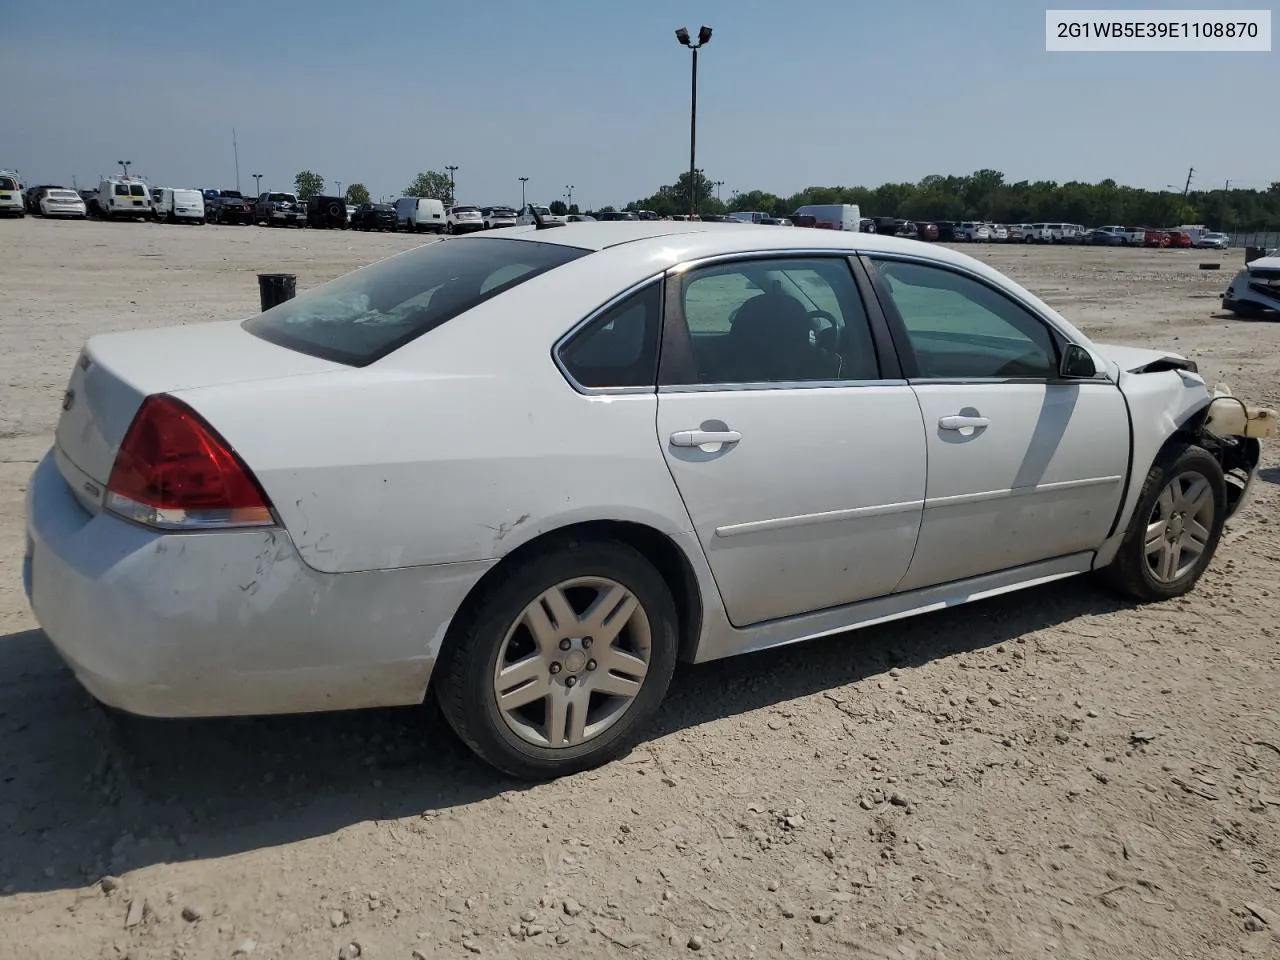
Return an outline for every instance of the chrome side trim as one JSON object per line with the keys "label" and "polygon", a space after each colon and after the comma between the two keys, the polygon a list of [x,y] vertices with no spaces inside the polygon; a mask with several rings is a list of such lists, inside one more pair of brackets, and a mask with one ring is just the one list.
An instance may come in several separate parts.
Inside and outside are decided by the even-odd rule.
{"label": "chrome side trim", "polygon": [[668,272],[678,274],[699,267],[722,262],[761,259],[787,259],[820,256],[845,258],[858,255],[858,249],[852,245],[847,247],[819,247],[762,249],[711,255],[690,260],[682,261],[669,268]]}
{"label": "chrome side trim", "polygon": [[926,498],[925,509],[937,507],[952,506],[1034,495],[1043,493],[1115,484],[1120,482],[1125,478],[1118,475],[1113,476],[1062,481],[1021,487],[962,494],[946,497]]}
{"label": "chrome side trim", "polygon": [[825,381],[792,381],[673,385],[660,386],[657,391],[661,394],[711,392],[727,392],[749,390],[781,390],[886,387],[905,387],[909,385],[906,380],[867,380]]}
{"label": "chrome side trim", "polygon": [[[629,297],[640,292],[652,284],[661,284],[667,271],[663,271],[646,278],[626,289],[601,305],[575,324],[553,344],[551,351],[552,360],[566,380],[578,393],[589,396],[605,395],[652,394],[655,389],[655,385],[616,387],[587,387],[578,382],[567,369],[560,356],[561,349],[577,334],[591,323]],[[661,349],[661,334],[659,333],[659,352]],[[661,329],[661,318],[658,325]]]}
{"label": "chrome side trim", "polygon": [[745,628],[734,628],[720,612],[715,621],[706,625],[692,661],[703,662],[805,641],[901,619],[1056,581],[1091,570],[1094,551],[1083,552],[972,578],[873,599],[781,620],[770,621]]}
{"label": "chrome side trim", "polygon": [[859,518],[883,516],[922,510],[925,505],[925,501],[911,501],[852,508],[728,525],[715,528],[716,537],[725,538],[774,530],[815,525]]}
{"label": "chrome side trim", "polygon": [[912,386],[957,385],[1039,384],[1048,386],[1101,385],[1115,388],[1116,384],[1102,373],[1091,378],[1071,379],[1032,377],[950,378],[912,378],[908,381]]}

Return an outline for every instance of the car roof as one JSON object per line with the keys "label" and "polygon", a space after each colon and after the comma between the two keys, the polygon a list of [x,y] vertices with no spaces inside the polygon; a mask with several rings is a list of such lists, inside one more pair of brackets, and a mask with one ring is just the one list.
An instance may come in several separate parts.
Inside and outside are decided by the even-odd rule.
{"label": "car roof", "polygon": [[[685,258],[757,250],[822,250],[913,253],[937,260],[968,264],[972,259],[947,248],[908,239],[860,232],[786,228],[781,230],[745,222],[600,220],[570,223],[551,229],[539,229],[533,225],[504,228],[500,232],[501,237],[556,244],[597,251],[626,244],[633,245],[636,253],[655,253],[677,247]],[[482,239],[483,234],[453,240]]]}

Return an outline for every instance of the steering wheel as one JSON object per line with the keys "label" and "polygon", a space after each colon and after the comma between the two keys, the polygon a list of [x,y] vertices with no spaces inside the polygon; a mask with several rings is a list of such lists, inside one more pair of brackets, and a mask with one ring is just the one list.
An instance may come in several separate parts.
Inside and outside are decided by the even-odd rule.
{"label": "steering wheel", "polygon": [[836,317],[831,313],[825,310],[815,308],[806,312],[806,316],[811,320],[820,319],[828,321],[831,327],[837,327],[839,323]]}

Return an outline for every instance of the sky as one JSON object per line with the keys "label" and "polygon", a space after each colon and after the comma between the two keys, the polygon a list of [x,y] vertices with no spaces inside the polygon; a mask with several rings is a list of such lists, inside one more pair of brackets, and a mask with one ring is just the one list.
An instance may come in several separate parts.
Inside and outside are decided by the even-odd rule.
{"label": "sky", "polygon": [[458,202],[517,203],[527,175],[529,200],[550,204],[573,186],[573,200],[586,209],[640,199],[689,168],[690,53],[674,37],[676,27],[712,26],[713,39],[699,55],[697,163],[728,198],[734,190],[764,189],[784,196],[809,185],[874,185],[995,167],[1012,180],[1103,180],[1157,189],[1181,185],[1194,166],[1193,186],[1264,186],[1280,177],[1280,125],[1275,122],[1280,53],[1047,53],[1045,48],[1045,8],[1240,8],[1260,3],[972,0],[386,0],[360,5],[332,0],[128,0],[0,0],[0,168],[18,169],[27,183],[94,184],[123,158],[156,186],[235,187],[234,127],[241,189],[289,189],[298,170],[318,171],[331,191],[359,180],[377,197],[397,197],[418,171],[456,165]]}

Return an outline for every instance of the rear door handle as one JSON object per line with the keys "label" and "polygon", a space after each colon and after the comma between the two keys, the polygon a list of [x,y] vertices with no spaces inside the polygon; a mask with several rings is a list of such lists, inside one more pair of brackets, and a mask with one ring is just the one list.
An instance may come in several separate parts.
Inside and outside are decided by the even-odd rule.
{"label": "rear door handle", "polygon": [[709,444],[730,444],[739,442],[743,436],[738,432],[732,430],[720,431],[687,430],[674,432],[670,437],[671,445],[679,447],[697,447]]}
{"label": "rear door handle", "polygon": [[939,427],[946,430],[960,430],[966,428],[983,428],[989,426],[990,422],[989,418],[978,416],[951,415],[940,418]]}

